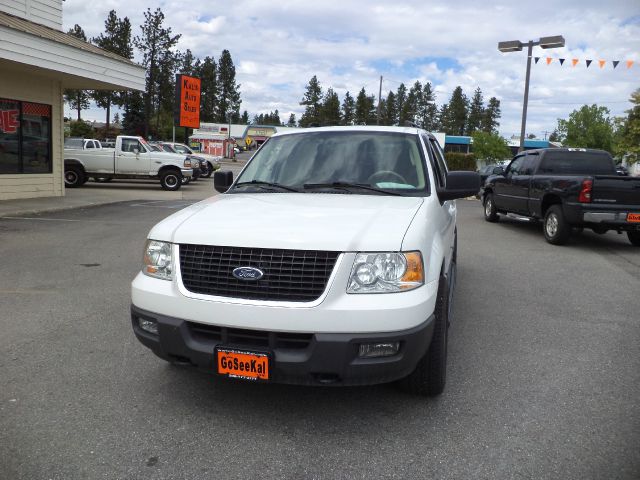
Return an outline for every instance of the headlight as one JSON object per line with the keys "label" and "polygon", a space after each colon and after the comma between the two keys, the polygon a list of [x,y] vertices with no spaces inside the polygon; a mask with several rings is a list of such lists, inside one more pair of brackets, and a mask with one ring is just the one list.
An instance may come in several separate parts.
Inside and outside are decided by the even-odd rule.
{"label": "headlight", "polygon": [[416,251],[414,252],[384,252],[358,253],[355,258],[350,277],[347,293],[387,293],[412,290],[424,284],[424,268],[421,253]]}
{"label": "headlight", "polygon": [[184,167],[187,168],[191,168],[192,166],[191,159],[190,159],[187,157],[184,161]]}
{"label": "headlight", "polygon": [[170,243],[153,240],[147,240],[145,248],[142,272],[149,276],[165,280],[171,280],[173,271],[172,256],[172,244]]}

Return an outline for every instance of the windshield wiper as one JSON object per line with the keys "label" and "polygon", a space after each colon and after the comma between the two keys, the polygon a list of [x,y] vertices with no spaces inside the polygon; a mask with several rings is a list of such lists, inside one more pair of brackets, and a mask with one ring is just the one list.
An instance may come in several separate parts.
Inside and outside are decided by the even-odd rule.
{"label": "windshield wiper", "polygon": [[293,192],[300,192],[297,189],[284,185],[276,183],[264,181],[256,180],[241,182],[235,184],[233,188],[244,186],[258,186],[279,188],[285,190]]}
{"label": "windshield wiper", "polygon": [[320,183],[304,184],[303,187],[306,191],[307,189],[326,188],[331,188],[342,189],[348,191],[354,188],[372,191],[388,195],[403,196],[399,193],[390,191],[382,189],[366,184],[351,183],[345,182],[333,182],[329,183]]}

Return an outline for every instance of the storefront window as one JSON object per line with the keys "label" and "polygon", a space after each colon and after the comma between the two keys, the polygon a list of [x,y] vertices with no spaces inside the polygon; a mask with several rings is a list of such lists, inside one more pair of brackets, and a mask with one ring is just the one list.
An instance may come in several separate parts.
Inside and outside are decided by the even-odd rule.
{"label": "storefront window", "polygon": [[42,104],[4,99],[0,99],[0,174],[39,173],[48,173],[52,172],[51,149],[51,106]]}

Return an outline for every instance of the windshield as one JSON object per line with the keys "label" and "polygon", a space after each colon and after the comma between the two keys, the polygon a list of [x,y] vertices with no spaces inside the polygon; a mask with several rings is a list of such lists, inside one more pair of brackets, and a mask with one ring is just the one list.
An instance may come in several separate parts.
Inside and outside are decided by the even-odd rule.
{"label": "windshield", "polygon": [[162,144],[160,145],[163,151],[171,153],[178,153],[173,147],[167,144]]}
{"label": "windshield", "polygon": [[[418,136],[397,132],[347,131],[330,131],[293,134],[273,137],[264,144],[238,178],[237,184],[245,182],[266,182],[299,189],[322,188],[331,188],[333,184],[350,184],[370,186],[377,189],[394,191],[408,195],[422,195],[426,193],[428,184],[424,159],[422,155]],[[358,189],[356,193],[372,193],[373,190]],[[344,193],[343,186],[334,193]]]}
{"label": "windshield", "polygon": [[193,153],[189,148],[183,145],[179,144],[174,144],[174,151],[175,149],[178,153],[191,154]]}

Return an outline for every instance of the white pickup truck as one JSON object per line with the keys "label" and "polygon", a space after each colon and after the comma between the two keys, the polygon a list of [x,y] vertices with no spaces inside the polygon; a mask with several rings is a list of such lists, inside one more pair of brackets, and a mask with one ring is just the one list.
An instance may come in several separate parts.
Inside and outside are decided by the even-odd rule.
{"label": "white pickup truck", "polygon": [[433,134],[413,127],[327,127],[275,134],[259,149],[234,182],[231,172],[214,172],[214,187],[222,193],[177,212],[153,227],[148,236],[142,269],[132,283],[131,321],[136,337],[159,357],[176,364],[191,365],[214,374],[239,379],[313,385],[361,385],[397,381],[410,392],[429,395],[441,394],[445,384],[447,345],[457,254],[456,199],[477,194],[481,182],[476,172],[448,172],[442,151]]}
{"label": "white pickup truck", "polygon": [[181,187],[183,177],[190,177],[194,174],[191,165],[191,160],[183,154],[178,154],[152,151],[145,140],[141,137],[133,136],[117,136],[115,149],[104,148],[96,149],[84,149],[64,148],[64,174],[65,186],[70,188],[82,186],[91,177],[104,180],[115,178],[130,178],[159,179],[162,188],[166,190],[177,190]]}

